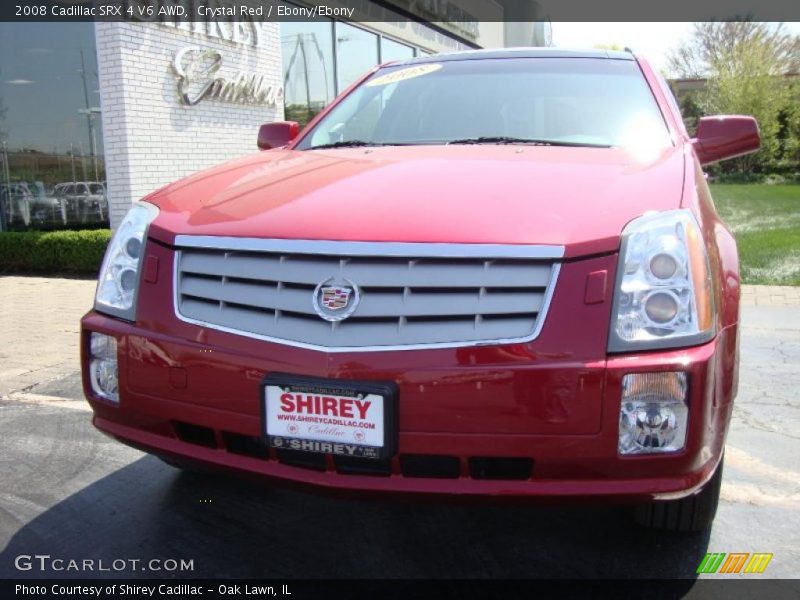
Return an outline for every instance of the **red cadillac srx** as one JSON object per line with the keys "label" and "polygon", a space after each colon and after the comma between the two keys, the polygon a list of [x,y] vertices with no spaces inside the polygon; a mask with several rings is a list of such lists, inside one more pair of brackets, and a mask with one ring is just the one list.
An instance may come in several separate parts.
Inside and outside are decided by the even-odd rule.
{"label": "red cadillac srx", "polygon": [[734,239],[715,211],[701,166],[759,149],[756,121],[744,116],[705,117],[690,139],[667,84],[645,61],[627,52],[512,49],[433,56],[381,66],[364,76],[301,131],[295,122],[267,123],[258,134],[260,152],[178,181],[135,203],[112,237],[100,274],[94,308],[82,320],[83,384],[99,430],[178,466],[209,466],[322,488],[351,491],[625,502],[635,505],[639,523],[682,531],[709,528],[718,503],[725,439],[737,386],[739,290],[738,259]]}

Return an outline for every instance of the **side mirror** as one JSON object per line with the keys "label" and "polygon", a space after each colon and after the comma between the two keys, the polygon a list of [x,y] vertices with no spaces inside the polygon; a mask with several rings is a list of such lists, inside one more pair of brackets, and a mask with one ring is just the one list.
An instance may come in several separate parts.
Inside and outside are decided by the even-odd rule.
{"label": "side mirror", "polygon": [[282,122],[274,122],[261,125],[258,136],[257,144],[260,149],[265,150],[282,147],[286,145],[296,138],[299,133],[299,126],[297,122],[291,121],[286,121]]}
{"label": "side mirror", "polygon": [[692,142],[701,165],[705,165],[755,152],[760,148],[760,137],[758,125],[755,119],[749,116],[710,116],[700,118],[697,128],[697,137]]}

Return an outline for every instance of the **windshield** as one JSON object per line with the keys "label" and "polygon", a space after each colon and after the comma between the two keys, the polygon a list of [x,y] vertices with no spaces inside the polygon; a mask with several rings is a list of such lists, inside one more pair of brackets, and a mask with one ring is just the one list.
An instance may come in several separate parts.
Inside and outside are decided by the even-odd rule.
{"label": "windshield", "polygon": [[451,61],[382,68],[342,101],[297,145],[297,149],[312,149],[317,146],[375,144],[519,143],[530,142],[598,146],[626,146],[640,144],[644,138],[650,146],[666,147],[671,144],[663,117],[636,62],[631,60],[576,58],[504,58]]}

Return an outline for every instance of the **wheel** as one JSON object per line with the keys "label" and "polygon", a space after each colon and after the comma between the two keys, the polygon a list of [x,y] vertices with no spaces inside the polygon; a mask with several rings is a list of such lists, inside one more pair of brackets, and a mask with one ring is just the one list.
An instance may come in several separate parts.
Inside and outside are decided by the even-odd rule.
{"label": "wheel", "polygon": [[711,528],[718,507],[723,470],[723,459],[721,459],[714,475],[698,493],[681,499],[668,501],[658,501],[635,507],[634,519],[638,524],[655,529],[681,532],[704,531]]}

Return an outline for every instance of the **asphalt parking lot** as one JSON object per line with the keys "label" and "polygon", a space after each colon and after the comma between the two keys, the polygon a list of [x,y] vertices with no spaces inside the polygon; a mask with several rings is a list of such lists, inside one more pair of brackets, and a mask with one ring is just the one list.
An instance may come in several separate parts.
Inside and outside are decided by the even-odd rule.
{"label": "asphalt parking lot", "polygon": [[77,320],[91,302],[95,282],[83,280],[0,277],[0,577],[87,577],[86,573],[18,571],[14,566],[16,556],[42,554],[69,559],[192,559],[193,572],[143,572],[133,568],[90,576],[241,578],[363,577],[375,578],[482,577],[490,578],[593,577],[691,578],[706,552],[770,552],[775,554],[763,577],[794,578],[800,570],[800,405],[797,392],[800,381],[800,290],[748,288],[744,296],[740,387],[728,441],[721,505],[711,534],[680,535],[649,532],[631,525],[624,507],[477,506],[339,499],[282,489],[228,477],[181,473],[153,458],[110,440],[92,429],[77,374]]}

